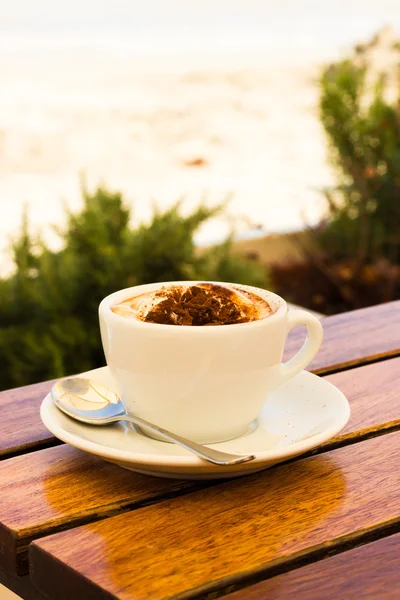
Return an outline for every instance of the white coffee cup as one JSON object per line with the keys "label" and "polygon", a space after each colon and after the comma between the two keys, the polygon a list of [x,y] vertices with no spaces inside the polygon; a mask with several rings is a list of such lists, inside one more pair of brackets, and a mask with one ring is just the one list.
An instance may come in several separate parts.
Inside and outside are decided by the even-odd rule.
{"label": "white coffee cup", "polygon": [[[323,336],[322,325],[316,317],[304,310],[288,310],[286,302],[276,294],[259,288],[227,283],[221,285],[238,287],[259,295],[269,303],[274,312],[266,318],[246,323],[205,327],[157,324],[115,314],[110,308],[127,299],[170,285],[194,285],[195,281],[182,281],[142,285],[117,291],[103,299],[99,307],[101,336],[107,364],[118,386],[118,391],[128,411],[175,433],[201,443],[211,443],[231,439],[241,435],[257,417],[269,393],[293,377],[308,365],[319,350]],[[305,325],[309,333],[300,351],[286,363],[281,362],[287,334],[296,325]]]}

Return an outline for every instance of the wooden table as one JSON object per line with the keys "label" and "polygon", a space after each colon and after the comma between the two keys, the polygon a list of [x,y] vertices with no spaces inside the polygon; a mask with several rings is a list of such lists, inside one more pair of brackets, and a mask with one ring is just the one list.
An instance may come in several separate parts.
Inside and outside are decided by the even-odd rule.
{"label": "wooden table", "polygon": [[[400,357],[400,301],[324,319],[325,342],[311,368],[338,386],[348,397],[352,411],[351,421],[342,433],[312,454],[248,477],[222,482],[192,482],[157,479],[129,472],[60,443],[45,430],[39,419],[39,405],[51,386],[51,381],[0,393],[0,581],[25,598],[59,600],[214,598],[225,595],[226,600],[277,599],[400,599]],[[293,352],[300,339],[295,332],[288,344],[288,355]]]}

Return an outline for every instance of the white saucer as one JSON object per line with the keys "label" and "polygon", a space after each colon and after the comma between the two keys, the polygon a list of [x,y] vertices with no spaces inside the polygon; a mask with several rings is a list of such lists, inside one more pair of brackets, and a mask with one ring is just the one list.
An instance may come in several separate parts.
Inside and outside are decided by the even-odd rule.
{"label": "white saucer", "polygon": [[[225,478],[243,475],[261,470],[315,448],[339,433],[348,421],[351,412],[347,399],[334,385],[315,375],[304,371],[269,395],[257,420],[242,437],[211,446],[224,451],[241,454],[254,454],[256,458],[252,461],[230,467],[214,465],[198,458],[177,445],[154,440],[137,431],[133,425],[123,422],[107,426],[92,426],[77,422],[63,414],[54,404],[50,395],[46,396],[41,406],[41,419],[48,430],[56,437],[70,445],[128,469],[141,473],[162,477],[189,479],[202,479]],[[115,384],[107,367],[84,373],[91,378],[115,389]]]}

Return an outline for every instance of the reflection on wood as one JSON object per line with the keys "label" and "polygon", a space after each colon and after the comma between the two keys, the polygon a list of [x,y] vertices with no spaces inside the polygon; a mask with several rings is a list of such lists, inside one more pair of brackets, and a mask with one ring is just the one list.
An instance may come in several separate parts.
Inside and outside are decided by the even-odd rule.
{"label": "reflection on wood", "polygon": [[2,500],[0,504],[0,566],[12,573],[24,574],[27,570],[27,547],[31,539],[61,528],[70,527],[119,512],[124,507],[153,502],[161,498],[178,492],[197,484],[180,481],[150,477],[130,472],[68,446],[64,445],[0,462],[0,488],[2,492]]}
{"label": "reflection on wood", "polygon": [[44,595],[61,600],[77,597],[88,598],[100,592],[106,597],[114,596],[120,600],[170,598],[196,591],[226,590],[232,583],[263,576],[268,570],[300,558],[324,556],[335,546],[355,545],[363,535],[375,535],[389,524],[399,526],[400,484],[398,472],[398,458],[400,450],[400,433],[392,433],[322,455],[302,460],[175,499],[36,541],[30,547],[32,581]]}

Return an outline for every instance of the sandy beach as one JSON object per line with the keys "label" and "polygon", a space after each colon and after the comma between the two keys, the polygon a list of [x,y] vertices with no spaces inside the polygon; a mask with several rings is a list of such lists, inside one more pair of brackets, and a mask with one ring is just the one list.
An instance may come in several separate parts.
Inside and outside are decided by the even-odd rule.
{"label": "sandy beach", "polygon": [[[33,228],[62,221],[62,202],[75,210],[80,204],[80,176],[84,177],[90,190],[101,183],[123,192],[133,205],[135,220],[149,219],[153,200],[161,207],[166,207],[182,195],[186,196],[184,206],[189,210],[204,197],[209,203],[218,202],[231,195],[230,212],[272,231],[297,227],[305,217],[313,221],[320,215],[321,197],[318,189],[330,181],[323,135],[316,116],[317,89],[313,80],[317,69],[288,67],[212,73],[199,71],[176,74],[135,72],[129,65],[110,65],[100,71],[89,65],[69,70],[67,63],[55,69],[33,66],[26,75],[0,67],[0,78],[7,81],[5,92],[0,98],[0,211],[7,207],[7,219],[0,222],[1,238],[17,228],[24,203],[28,205]],[[202,241],[220,237],[224,228],[223,223],[213,223],[198,237]]]}

